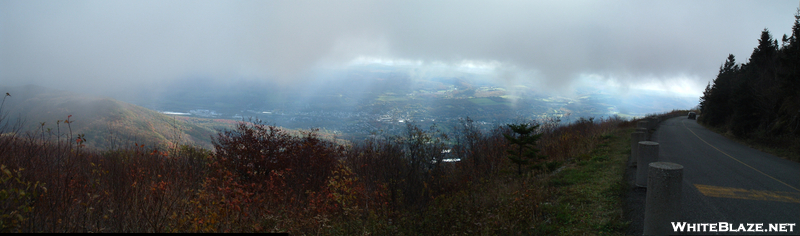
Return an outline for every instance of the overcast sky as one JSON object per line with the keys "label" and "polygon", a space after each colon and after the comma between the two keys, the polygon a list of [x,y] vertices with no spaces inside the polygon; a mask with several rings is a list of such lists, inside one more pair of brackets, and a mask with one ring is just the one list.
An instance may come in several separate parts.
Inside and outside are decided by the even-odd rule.
{"label": "overcast sky", "polygon": [[761,30],[767,27],[777,40],[790,31],[800,1],[662,1],[408,1],[142,1],[14,1],[0,0],[0,85],[37,84],[80,91],[103,89],[118,91],[131,89],[133,85],[152,86],[192,76],[202,76],[222,79],[234,77],[256,78],[284,83],[308,83],[308,72],[317,68],[345,67],[354,63],[407,63],[421,65],[443,65],[449,68],[485,69],[497,72],[499,80],[511,78],[534,81],[547,88],[568,89],[586,82],[603,82],[615,85],[665,89],[679,93],[699,96],[707,82],[713,79],[729,52],[743,63],[756,46]]}

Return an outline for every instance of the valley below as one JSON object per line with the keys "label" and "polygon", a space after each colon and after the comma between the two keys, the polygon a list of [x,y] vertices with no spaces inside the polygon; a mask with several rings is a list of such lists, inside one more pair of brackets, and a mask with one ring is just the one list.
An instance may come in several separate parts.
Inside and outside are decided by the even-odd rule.
{"label": "valley below", "polygon": [[0,87],[14,95],[7,99],[4,111],[26,121],[23,130],[41,134],[58,130],[57,125],[71,115],[73,120],[72,132],[86,134],[88,146],[107,149],[129,144],[142,144],[167,146],[181,143],[211,148],[211,139],[218,131],[231,128],[238,122],[258,120],[293,131],[317,129],[319,134],[332,139],[349,140],[360,140],[377,135],[396,135],[404,132],[408,124],[424,127],[434,126],[447,134],[465,118],[472,119],[479,128],[487,130],[498,125],[531,120],[566,124],[582,118],[606,118],[614,116],[627,119],[670,110],[676,107],[692,108],[694,99],[662,95],[648,91],[632,90],[622,95],[614,95],[597,88],[579,88],[571,95],[551,95],[530,84],[508,84],[493,82],[498,80],[468,73],[447,77],[412,77],[409,72],[397,67],[364,66],[333,74],[331,78],[318,79],[299,86],[283,86],[255,80],[233,79],[223,83],[218,80],[193,78],[191,83],[179,81],[160,90],[140,91],[138,96],[128,94],[120,99],[72,92],[38,86]]}

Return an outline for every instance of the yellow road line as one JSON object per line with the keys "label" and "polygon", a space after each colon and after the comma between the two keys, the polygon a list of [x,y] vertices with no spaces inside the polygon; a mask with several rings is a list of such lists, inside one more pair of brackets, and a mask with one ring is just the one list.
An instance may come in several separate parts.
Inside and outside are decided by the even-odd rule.
{"label": "yellow road line", "polygon": [[699,139],[708,145],[713,148],[732,159],[756,171],[757,172],[762,174],[770,178],[799,192],[800,192],[800,189],[794,187],[788,184],[757,169],[743,162],[724,152],[718,148],[712,145],[703,139],[685,125],[685,120],[682,121],[683,126]]}
{"label": "yellow road line", "polygon": [[753,190],[749,190],[737,188],[722,187],[696,184],[694,186],[705,196],[713,197],[730,198],[751,200],[772,201],[800,203],[800,193],[788,192],[773,191]]}

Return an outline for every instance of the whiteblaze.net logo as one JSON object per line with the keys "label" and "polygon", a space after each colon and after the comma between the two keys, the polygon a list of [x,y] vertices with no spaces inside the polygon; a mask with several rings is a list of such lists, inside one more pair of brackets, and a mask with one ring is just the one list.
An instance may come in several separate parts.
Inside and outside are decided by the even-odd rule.
{"label": "whiteblaze.net logo", "polygon": [[764,223],[746,223],[734,224],[726,222],[710,223],[698,223],[676,222],[671,222],[674,232],[794,232],[794,227],[797,223],[768,223],[766,228]]}

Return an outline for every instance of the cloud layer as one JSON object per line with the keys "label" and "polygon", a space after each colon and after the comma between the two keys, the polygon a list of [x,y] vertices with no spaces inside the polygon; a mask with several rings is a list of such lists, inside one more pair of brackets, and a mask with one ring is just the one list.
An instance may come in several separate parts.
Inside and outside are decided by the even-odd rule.
{"label": "cloud layer", "polygon": [[126,91],[136,85],[157,86],[176,79],[199,76],[223,79],[232,77],[264,79],[284,83],[307,83],[310,69],[345,65],[361,58],[384,58],[391,60],[447,64],[456,68],[465,64],[490,64],[505,77],[536,81],[543,86],[562,89],[581,81],[583,75],[624,85],[642,83],[689,84],[683,87],[700,88],[715,76],[718,67],[730,52],[743,61],[756,45],[761,30],[768,27],[776,39],[790,32],[798,1],[434,1],[1,1],[0,6],[0,83],[13,85],[33,83],[82,91]]}

